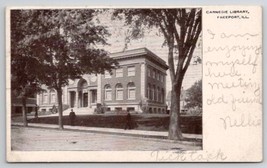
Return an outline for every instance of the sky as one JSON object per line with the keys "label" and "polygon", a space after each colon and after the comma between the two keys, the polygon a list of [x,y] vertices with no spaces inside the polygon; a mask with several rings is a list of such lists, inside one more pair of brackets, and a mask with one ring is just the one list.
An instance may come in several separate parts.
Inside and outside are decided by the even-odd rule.
{"label": "sky", "polygon": [[[107,38],[107,42],[111,45],[103,47],[107,50],[107,51],[111,53],[124,51],[123,50],[125,46],[125,39],[127,32],[129,28],[128,26],[124,24],[123,20],[113,20],[112,21],[110,12],[107,12],[97,17],[100,22],[99,24],[106,26],[108,30],[111,34],[111,36]],[[154,53],[164,60],[168,65],[167,61],[168,57],[168,50],[167,46],[163,46],[164,39],[163,35],[159,35],[161,34],[157,28],[153,28],[155,29],[147,30],[145,33],[143,38],[136,40],[131,40],[129,44],[127,46],[127,50],[146,47],[147,48]],[[185,78],[183,84],[185,89],[188,89],[193,83],[194,85],[194,80],[198,80],[201,79],[202,73],[195,73],[195,68],[191,68],[189,67]],[[200,39],[193,55],[197,55],[202,58],[201,45],[202,43]],[[166,84],[166,88],[167,92],[166,93],[171,90],[171,82],[170,78],[169,71],[167,71]],[[202,69],[197,68],[201,71]],[[188,83],[187,81],[188,78]]]}

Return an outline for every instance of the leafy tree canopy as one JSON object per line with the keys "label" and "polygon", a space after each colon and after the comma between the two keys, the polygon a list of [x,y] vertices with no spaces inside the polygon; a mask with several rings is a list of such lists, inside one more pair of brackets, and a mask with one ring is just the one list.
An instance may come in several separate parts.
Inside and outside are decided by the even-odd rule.
{"label": "leafy tree canopy", "polygon": [[[11,12],[11,34],[12,38],[11,42],[12,54],[12,63],[13,65],[26,67],[20,64],[23,61],[33,67],[28,67],[29,73],[27,73],[27,78],[30,78],[31,71],[33,76],[37,76],[40,81],[45,84],[54,88],[60,88],[68,84],[68,78],[74,79],[79,77],[85,73],[103,73],[105,69],[110,71],[116,66],[116,62],[107,56],[107,52],[102,49],[98,49],[96,45],[107,45],[106,38],[109,34],[105,27],[95,24],[94,17],[98,11],[93,10],[73,9],[66,9],[64,10],[16,10]],[[18,69],[12,69],[14,73]]]}
{"label": "leafy tree canopy", "polygon": [[188,108],[192,108],[197,107],[202,108],[202,80],[200,80],[196,82],[186,91],[187,97],[185,101],[187,102],[187,103],[185,107]]}

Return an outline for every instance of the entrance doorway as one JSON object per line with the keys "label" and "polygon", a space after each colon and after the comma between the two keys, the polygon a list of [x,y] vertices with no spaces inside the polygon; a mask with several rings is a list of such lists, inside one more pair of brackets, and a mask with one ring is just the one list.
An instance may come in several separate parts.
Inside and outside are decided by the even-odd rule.
{"label": "entrance doorway", "polygon": [[76,98],[75,100],[76,96],[76,92],[74,91],[70,91],[70,106],[72,109],[75,105],[75,104]]}
{"label": "entrance doorway", "polygon": [[88,93],[83,93],[83,107],[88,107]]}
{"label": "entrance doorway", "polygon": [[91,103],[96,103],[97,101],[97,90],[93,89],[95,90],[91,90]]}

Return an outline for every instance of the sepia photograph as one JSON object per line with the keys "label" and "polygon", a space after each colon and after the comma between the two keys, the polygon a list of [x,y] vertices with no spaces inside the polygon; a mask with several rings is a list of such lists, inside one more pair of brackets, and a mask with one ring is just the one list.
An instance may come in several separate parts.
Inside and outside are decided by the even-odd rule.
{"label": "sepia photograph", "polygon": [[202,109],[202,8],[96,8],[30,9],[10,9],[10,88],[10,127],[11,151],[173,151],[180,153],[186,151],[203,151]]}

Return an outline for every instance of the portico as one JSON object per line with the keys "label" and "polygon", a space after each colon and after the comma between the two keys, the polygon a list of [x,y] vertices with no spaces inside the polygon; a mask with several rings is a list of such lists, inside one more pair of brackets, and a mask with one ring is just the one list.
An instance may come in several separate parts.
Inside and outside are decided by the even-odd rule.
{"label": "portico", "polygon": [[85,107],[91,108],[96,106],[97,96],[97,87],[90,87],[85,79],[80,79],[77,85],[77,87],[68,88],[68,101],[71,108],[87,108]]}

